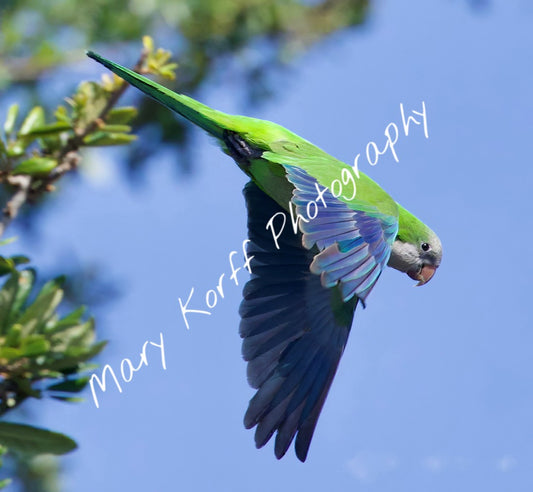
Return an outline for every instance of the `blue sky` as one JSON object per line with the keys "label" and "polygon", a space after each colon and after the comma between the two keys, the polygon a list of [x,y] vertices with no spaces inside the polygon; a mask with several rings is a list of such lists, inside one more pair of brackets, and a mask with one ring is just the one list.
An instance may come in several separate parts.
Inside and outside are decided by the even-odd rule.
{"label": "blue sky", "polygon": [[[291,448],[282,462],[275,459],[271,445],[256,451],[252,431],[245,430],[241,421],[253,391],[247,385],[238,332],[238,310],[244,273],[239,286],[230,285],[210,316],[190,316],[190,330],[186,330],[177,304],[194,288],[200,299],[229,269],[228,256],[246,237],[246,215],[241,190],[247,179],[201,132],[196,133],[195,174],[176,178],[172,157],[150,164],[145,187],[136,191],[122,181],[120,167],[112,152],[92,154],[90,178],[70,183],[41,220],[39,243],[22,238],[17,245],[42,268],[57,266],[57,257],[71,251],[83,262],[105,261],[106,273],[118,280],[124,295],[98,320],[109,345],[99,361],[118,370],[124,357],[136,364],[144,342],[165,340],[166,371],[162,369],[159,348],[147,347],[148,362],[120,392],[109,389],[96,409],[88,392],[85,404],[71,405],[50,402],[37,423],[75,436],[81,449],[63,459],[65,491],[120,490],[268,491],[272,490],[451,491],[527,491],[533,486],[533,445],[531,440],[533,405],[533,345],[531,296],[531,197],[533,178],[530,153],[533,74],[531,59],[533,9],[524,1],[493,2],[489,8],[477,13],[461,1],[399,2],[380,1],[363,30],[337,35],[298,61],[290,74],[281,76],[274,100],[249,114],[282,124],[348,163],[371,141],[384,142],[383,130],[391,121],[400,124],[400,103],[417,110],[426,102],[429,138],[418,127],[397,142],[398,164],[388,153],[373,168],[361,160],[359,168],[439,233],[444,247],[443,264],[426,287],[413,289],[413,280],[391,269],[382,275],[364,310],[358,310],[348,344],[316,430],[306,464],[298,462]],[[202,101],[224,111],[241,111],[229,76],[203,91]],[[87,76],[96,76],[104,70],[87,61]]]}

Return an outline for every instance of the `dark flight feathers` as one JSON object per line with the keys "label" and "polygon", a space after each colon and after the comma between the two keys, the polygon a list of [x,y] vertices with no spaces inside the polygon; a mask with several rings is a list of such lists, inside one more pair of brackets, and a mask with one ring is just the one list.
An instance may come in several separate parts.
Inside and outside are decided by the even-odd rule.
{"label": "dark flight feathers", "polygon": [[318,251],[316,247],[310,250],[303,248],[301,233],[294,234],[291,225],[287,226],[278,241],[280,249],[276,249],[270,232],[264,226],[275,213],[282,211],[281,207],[250,181],[244,190],[248,213],[248,225],[249,235],[248,254],[255,256],[251,261],[252,275],[244,289],[240,313],[241,317],[240,334],[244,338],[242,347],[243,357],[248,363],[248,378],[250,385],[258,390],[250,402],[244,420],[247,429],[256,426],[255,441],[258,448],[264,446],[276,431],[275,454],[278,459],[283,457],[296,435],[295,449],[298,459],[305,461],[316,424],[347,341],[357,301],[356,297],[344,304],[339,288],[323,288],[319,276],[311,273],[309,267]]}

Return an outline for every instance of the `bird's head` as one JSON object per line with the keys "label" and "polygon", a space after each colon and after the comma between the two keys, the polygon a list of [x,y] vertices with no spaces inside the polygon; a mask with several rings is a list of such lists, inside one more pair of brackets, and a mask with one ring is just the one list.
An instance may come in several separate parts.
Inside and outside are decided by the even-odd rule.
{"label": "bird's head", "polygon": [[409,215],[406,220],[402,221],[402,209],[400,212],[400,225],[398,234],[392,246],[392,250],[388,265],[398,270],[406,273],[411,278],[418,281],[418,286],[426,284],[434,275],[441,262],[442,256],[442,246],[440,240],[436,234],[423,223],[403,209]]}

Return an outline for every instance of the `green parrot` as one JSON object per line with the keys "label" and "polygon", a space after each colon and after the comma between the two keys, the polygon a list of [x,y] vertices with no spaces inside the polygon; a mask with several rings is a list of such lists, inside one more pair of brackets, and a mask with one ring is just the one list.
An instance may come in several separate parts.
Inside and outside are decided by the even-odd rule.
{"label": "green parrot", "polygon": [[357,304],[363,304],[386,265],[406,273],[422,285],[430,280],[441,262],[442,248],[440,240],[431,229],[395,201],[373,180],[281,126],[264,120],[225,114],[184,95],[176,93],[136,73],[89,51],[89,56],[152,98],[183,116],[215,137],[224,152],[232,157],[250,180],[243,191],[248,213],[248,238],[247,253],[250,258],[251,277],[243,289],[240,330],[243,357],[247,362],[248,381],[257,391],[250,401],[244,419],[245,428],[255,428],[255,443],[258,448],[264,446],[276,432],[274,451],[278,459],[284,456],[294,439],[297,458],[305,462],[317,422],[346,344]]}

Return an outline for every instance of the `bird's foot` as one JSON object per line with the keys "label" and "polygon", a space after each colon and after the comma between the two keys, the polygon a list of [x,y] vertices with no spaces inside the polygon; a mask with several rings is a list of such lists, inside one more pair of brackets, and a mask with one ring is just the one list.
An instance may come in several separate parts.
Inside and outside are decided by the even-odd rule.
{"label": "bird's foot", "polygon": [[237,133],[227,130],[224,131],[223,139],[232,158],[240,164],[244,164],[249,165],[250,160],[260,158],[262,154],[261,150],[252,146]]}

